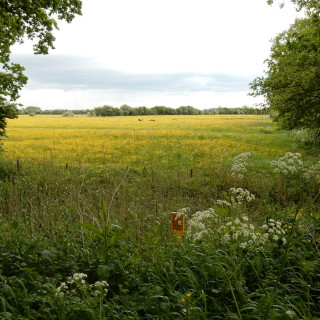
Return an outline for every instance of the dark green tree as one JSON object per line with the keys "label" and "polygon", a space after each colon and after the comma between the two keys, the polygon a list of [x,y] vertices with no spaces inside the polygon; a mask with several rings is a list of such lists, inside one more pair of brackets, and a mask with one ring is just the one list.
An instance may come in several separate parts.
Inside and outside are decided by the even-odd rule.
{"label": "dark green tree", "polygon": [[140,115],[147,115],[151,114],[151,113],[150,109],[144,106],[140,106],[140,107],[135,108],[135,114]]}
{"label": "dark green tree", "polygon": [[99,107],[94,108],[94,114],[95,112],[96,116],[100,116],[104,117],[109,116],[118,116],[122,115],[122,111],[118,108],[113,107],[108,105],[103,105],[105,106]]}
{"label": "dark green tree", "polygon": [[135,109],[125,104],[121,106],[120,109],[122,113],[122,115],[127,116],[136,114],[135,113]]}
{"label": "dark green tree", "polygon": [[157,115],[172,115],[176,114],[176,110],[172,108],[164,106],[155,106],[150,109],[150,114]]}
{"label": "dark green tree", "polygon": [[41,114],[42,112],[41,108],[34,106],[29,106],[27,107],[23,110],[24,115],[25,114],[31,114],[29,113],[37,114]]}
{"label": "dark green tree", "polygon": [[54,49],[53,45],[55,38],[52,33],[53,29],[58,29],[58,25],[57,20],[64,20],[70,23],[74,18],[76,14],[81,14],[82,0],[0,0],[0,97],[0,128],[1,136],[5,135],[6,122],[5,118],[16,118],[18,113],[16,105],[13,103],[18,99],[20,90],[27,82],[27,78],[23,73],[24,69],[21,65],[11,62],[10,58],[11,54],[11,47],[17,43],[23,43],[25,39],[35,40],[34,49],[34,54],[48,54],[50,48]]}
{"label": "dark green tree", "polygon": [[199,115],[201,114],[201,110],[195,108],[191,106],[180,106],[180,107],[176,109],[177,114],[182,115]]}
{"label": "dark green tree", "polygon": [[[13,103],[8,102],[5,98],[0,95],[0,140],[1,142],[1,138],[6,135],[5,129],[7,124],[6,119],[12,119],[17,118],[18,114],[18,109],[17,109],[15,104]],[[0,148],[1,150],[1,146],[0,144]]]}
{"label": "dark green tree", "polygon": [[264,96],[265,100],[265,105],[269,107],[272,115],[281,128],[289,129],[310,128],[318,131],[320,128],[320,17],[314,14],[309,17],[302,19],[297,19],[293,25],[287,30],[278,35],[273,41],[271,49],[271,55],[266,61],[268,67],[264,77],[258,77],[250,84],[253,96]]}

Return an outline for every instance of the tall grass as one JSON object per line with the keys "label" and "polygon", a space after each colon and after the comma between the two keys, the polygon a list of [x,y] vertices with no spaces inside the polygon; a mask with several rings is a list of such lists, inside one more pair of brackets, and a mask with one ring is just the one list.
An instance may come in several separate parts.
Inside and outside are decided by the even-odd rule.
{"label": "tall grass", "polygon": [[[81,165],[52,157],[43,162],[21,157],[18,169],[15,157],[1,162],[0,199],[0,318],[7,319],[290,319],[316,319],[320,317],[319,282],[320,266],[319,207],[320,167],[317,159],[312,159],[309,152],[300,157],[294,153],[282,158],[293,141],[282,133],[265,134],[261,130],[261,136],[274,136],[273,141],[280,140],[278,152],[263,151],[263,141],[256,142],[259,147],[250,156],[233,159],[238,153],[234,146],[220,158],[190,163],[182,157],[187,153],[189,140],[187,133],[176,147],[181,151],[181,158],[171,155],[175,148],[167,149],[167,159],[176,159],[167,163],[154,161],[143,162],[138,165],[110,162],[105,166]],[[180,240],[170,234],[170,212],[182,210],[185,214],[187,228],[184,238]],[[242,129],[243,137],[237,132],[239,140],[255,141],[258,124],[251,120],[248,132]],[[219,124],[224,135],[232,135],[228,123],[236,119],[225,119],[225,128]],[[203,124],[199,140],[208,142],[204,132],[209,129]],[[297,163],[294,171],[291,159],[303,161],[302,167]],[[167,132],[161,139],[176,141]],[[136,147],[135,151],[140,156],[144,153]],[[278,160],[271,166],[271,160]]]}

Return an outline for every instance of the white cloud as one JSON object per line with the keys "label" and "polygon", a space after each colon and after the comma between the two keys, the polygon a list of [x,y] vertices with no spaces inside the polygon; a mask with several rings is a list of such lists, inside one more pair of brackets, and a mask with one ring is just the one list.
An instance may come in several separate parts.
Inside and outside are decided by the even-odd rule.
{"label": "white cloud", "polygon": [[[165,92],[161,93],[157,91],[137,91],[131,92],[127,90],[117,90],[113,89],[107,90],[82,90],[76,89],[72,91],[66,91],[62,89],[37,89],[35,90],[23,89],[24,102],[26,106],[31,105],[41,106],[42,110],[59,108],[64,109],[89,109],[106,104],[111,105],[115,107],[119,107],[123,104],[127,104],[132,107],[145,106],[150,108],[156,105],[163,105],[175,108],[185,105],[191,105],[200,109],[206,109],[220,106],[229,107],[241,107],[244,105],[252,105],[254,102],[252,98],[247,96],[247,92],[218,93],[205,91],[176,93],[169,93]],[[43,99],[43,97],[55,97],[55,99]]]}
{"label": "white cloud", "polygon": [[[70,107],[75,105],[120,104],[126,103],[124,96],[140,105],[157,105],[162,104],[158,99],[165,101],[168,106],[188,104],[195,106],[214,103],[232,106],[236,103],[245,104],[250,100],[245,94],[246,89],[237,87],[236,83],[241,79],[248,79],[249,84],[251,76],[262,74],[264,68],[263,62],[269,55],[270,39],[288,27],[297,15],[290,4],[281,10],[277,6],[269,7],[265,0],[225,0],[221,1],[209,0],[107,0],[83,0],[83,17],[78,17],[70,24],[60,22],[60,31],[55,32],[57,39],[55,45],[56,49],[49,54],[53,60],[47,60],[49,64],[47,68],[43,66],[47,81],[37,82],[35,71],[29,70],[30,86],[23,90],[20,101],[25,104],[37,104],[42,107],[47,104],[48,96],[52,107],[68,103]],[[92,82],[90,90],[79,91],[76,87],[72,93],[62,93],[61,85],[70,80],[70,74],[61,72],[59,77],[54,69],[64,68],[70,72],[70,58],[76,74],[86,69],[87,74],[96,74],[96,79],[105,81],[105,70],[113,70],[114,79],[111,90],[116,90],[117,94],[111,94],[106,87],[106,93],[90,94],[91,90],[101,90],[101,84]],[[158,84],[162,81],[162,87],[157,90],[153,87],[155,94],[148,96],[143,94],[147,74],[151,75],[153,85],[158,76]],[[46,84],[59,91],[47,91],[42,95],[40,90],[37,95],[36,102],[31,103],[31,88],[39,89]],[[230,78],[219,90],[212,76],[220,74]],[[25,45],[14,48],[13,53],[29,53],[33,50],[29,42]],[[173,88],[176,81],[170,82],[178,74],[183,74],[179,81],[182,87],[179,93]],[[70,57],[58,65],[59,57]],[[201,91],[209,86],[213,87],[213,92]],[[126,80],[118,77],[121,73],[126,76]],[[89,62],[83,64],[84,58],[80,57],[87,57]],[[190,94],[186,94],[186,87],[190,89]],[[58,79],[60,83],[54,83],[54,79]],[[122,87],[125,81],[127,88]],[[40,57],[36,57],[41,65]],[[224,91],[230,91],[226,96]],[[165,85],[166,80],[170,81]]]}

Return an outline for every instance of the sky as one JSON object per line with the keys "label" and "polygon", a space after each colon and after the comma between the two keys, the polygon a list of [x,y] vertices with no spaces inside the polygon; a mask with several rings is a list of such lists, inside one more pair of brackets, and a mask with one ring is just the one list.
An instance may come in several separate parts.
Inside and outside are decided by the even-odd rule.
{"label": "sky", "polygon": [[29,79],[27,84],[22,90],[18,102],[26,106],[37,106],[43,109],[91,109],[98,106],[109,105],[116,107],[126,104],[132,107],[161,105],[176,108],[187,104],[200,109],[220,107],[232,107],[252,106],[260,100],[248,96],[250,82],[257,76],[261,76],[266,68],[264,61],[269,56],[271,44],[270,40],[290,26],[298,15],[289,1],[282,10],[276,5],[268,6],[266,0],[92,0],[83,0],[83,16],[77,16],[71,24],[59,22],[59,31],[55,31],[55,49],[45,56],[33,55],[31,41],[12,47],[12,60],[23,65]]}

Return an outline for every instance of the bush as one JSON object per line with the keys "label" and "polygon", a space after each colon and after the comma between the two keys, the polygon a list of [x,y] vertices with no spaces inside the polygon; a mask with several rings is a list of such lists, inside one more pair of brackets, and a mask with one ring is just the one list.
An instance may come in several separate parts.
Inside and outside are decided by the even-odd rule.
{"label": "bush", "polygon": [[63,113],[62,116],[65,117],[73,117],[74,115],[74,113],[72,112],[68,112],[70,111]]}

